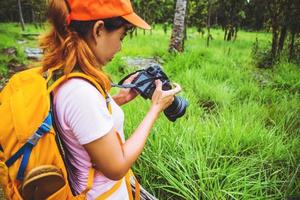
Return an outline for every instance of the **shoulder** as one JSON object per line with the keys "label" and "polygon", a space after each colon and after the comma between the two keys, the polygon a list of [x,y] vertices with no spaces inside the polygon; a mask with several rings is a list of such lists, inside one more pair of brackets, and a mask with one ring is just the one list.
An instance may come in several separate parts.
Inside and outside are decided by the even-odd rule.
{"label": "shoulder", "polygon": [[105,101],[105,99],[93,84],[88,81],[81,78],[72,78],[64,83],[57,89],[55,93],[58,98],[63,98],[64,100],[68,99],[72,99],[74,100],[78,99],[85,100],[83,99],[90,100],[97,99],[101,101]]}
{"label": "shoulder", "polygon": [[91,92],[95,92],[99,93],[95,86],[88,81],[84,79],[80,78],[73,78],[69,80],[68,80],[64,83],[58,88],[58,92],[60,90],[69,91],[76,92],[74,91]]}

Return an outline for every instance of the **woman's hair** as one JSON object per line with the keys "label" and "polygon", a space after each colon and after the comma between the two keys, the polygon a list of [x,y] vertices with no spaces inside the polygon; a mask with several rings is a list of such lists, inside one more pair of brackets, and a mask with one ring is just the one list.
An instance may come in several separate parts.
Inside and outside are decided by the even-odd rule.
{"label": "woman's hair", "polygon": [[[43,71],[46,71],[52,68],[57,67],[64,70],[64,74],[70,74],[74,69],[79,70],[88,75],[92,76],[107,91],[111,89],[109,77],[101,70],[100,64],[87,44],[84,39],[92,29],[97,20],[85,21],[72,21],[68,26],[67,20],[69,13],[69,9],[66,1],[58,0],[49,0],[48,19],[51,26],[50,32],[44,34],[40,39],[40,46],[44,53],[42,61]],[[114,17],[116,18],[103,19],[105,27],[107,31],[113,31],[118,29],[123,26],[130,26],[130,23],[121,17]]]}

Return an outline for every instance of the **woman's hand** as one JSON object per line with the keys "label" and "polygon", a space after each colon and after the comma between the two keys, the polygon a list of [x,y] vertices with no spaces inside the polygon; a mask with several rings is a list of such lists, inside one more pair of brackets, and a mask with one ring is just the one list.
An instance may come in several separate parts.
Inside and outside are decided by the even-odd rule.
{"label": "woman's hand", "polygon": [[156,90],[154,92],[152,96],[152,104],[151,109],[158,113],[162,112],[164,110],[169,106],[171,105],[174,100],[174,96],[180,92],[181,90],[181,86],[175,83],[174,82],[175,88],[165,91],[162,90],[162,83],[160,80],[156,80],[155,82],[156,86]]}
{"label": "woman's hand", "polygon": [[[138,93],[134,89],[130,88],[122,88],[117,95],[113,96],[114,101],[120,106],[127,103],[131,101],[135,98],[137,97]],[[122,83],[126,84],[130,84],[138,75],[138,73],[132,75]]]}

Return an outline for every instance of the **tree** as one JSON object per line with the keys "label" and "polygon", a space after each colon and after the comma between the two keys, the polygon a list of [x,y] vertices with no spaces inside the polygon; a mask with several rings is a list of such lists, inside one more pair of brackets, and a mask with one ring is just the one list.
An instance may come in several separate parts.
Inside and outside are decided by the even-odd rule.
{"label": "tree", "polygon": [[[288,46],[289,52],[289,59],[290,61],[294,58],[295,54],[295,42],[297,38],[297,33],[299,38],[300,28],[299,24],[300,18],[300,0],[291,0],[291,3],[289,13],[289,17],[287,21],[287,28],[290,33],[290,42]],[[298,50],[300,49],[300,46],[299,45]]]}
{"label": "tree", "polygon": [[212,0],[208,0],[208,4],[207,9],[208,10],[207,15],[207,47],[209,47],[209,43],[212,38],[212,36],[210,32],[211,20],[212,6],[212,2],[213,4]]}
{"label": "tree", "polygon": [[18,6],[19,12],[20,22],[23,32],[25,29],[25,23],[24,22],[22,9],[21,0],[18,0]]}
{"label": "tree", "polygon": [[245,17],[241,22],[241,26],[245,29],[257,31],[265,29],[264,28],[268,18],[267,15],[267,2],[264,0],[250,0],[246,2],[246,3],[244,11],[245,11]]}
{"label": "tree", "polygon": [[188,10],[189,8],[187,23],[189,27],[193,26],[196,27],[197,31],[200,33],[204,33],[204,29],[206,26],[207,13],[208,1],[210,0],[200,0],[202,1],[196,0],[189,0],[189,5]]}
{"label": "tree", "polygon": [[184,50],[184,39],[185,25],[185,21],[187,9],[187,0],[177,0],[176,5],[174,20],[173,25],[173,29],[170,42],[169,48],[169,52],[183,52]]}
{"label": "tree", "polygon": [[277,54],[278,43],[280,24],[280,20],[282,17],[285,0],[269,0],[268,3],[267,7],[268,9],[269,18],[272,30],[272,42],[271,55],[273,59],[275,59]]}
{"label": "tree", "polygon": [[221,25],[225,32],[224,33],[224,40],[231,41],[229,40],[236,39],[237,35],[239,25],[240,26],[241,22],[245,17],[245,13],[244,11],[247,0],[218,0],[218,8],[219,18],[218,18]]}

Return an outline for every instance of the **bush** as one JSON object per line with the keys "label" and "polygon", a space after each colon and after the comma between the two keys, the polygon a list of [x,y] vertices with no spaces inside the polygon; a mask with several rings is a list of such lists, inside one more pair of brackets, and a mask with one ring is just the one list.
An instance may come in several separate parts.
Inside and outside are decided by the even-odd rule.
{"label": "bush", "polygon": [[254,65],[258,67],[259,68],[271,68],[277,63],[277,59],[272,57],[272,54],[270,49],[266,47],[259,47],[258,39],[256,37],[256,40],[253,45],[252,48],[252,52],[251,52],[253,59]]}

